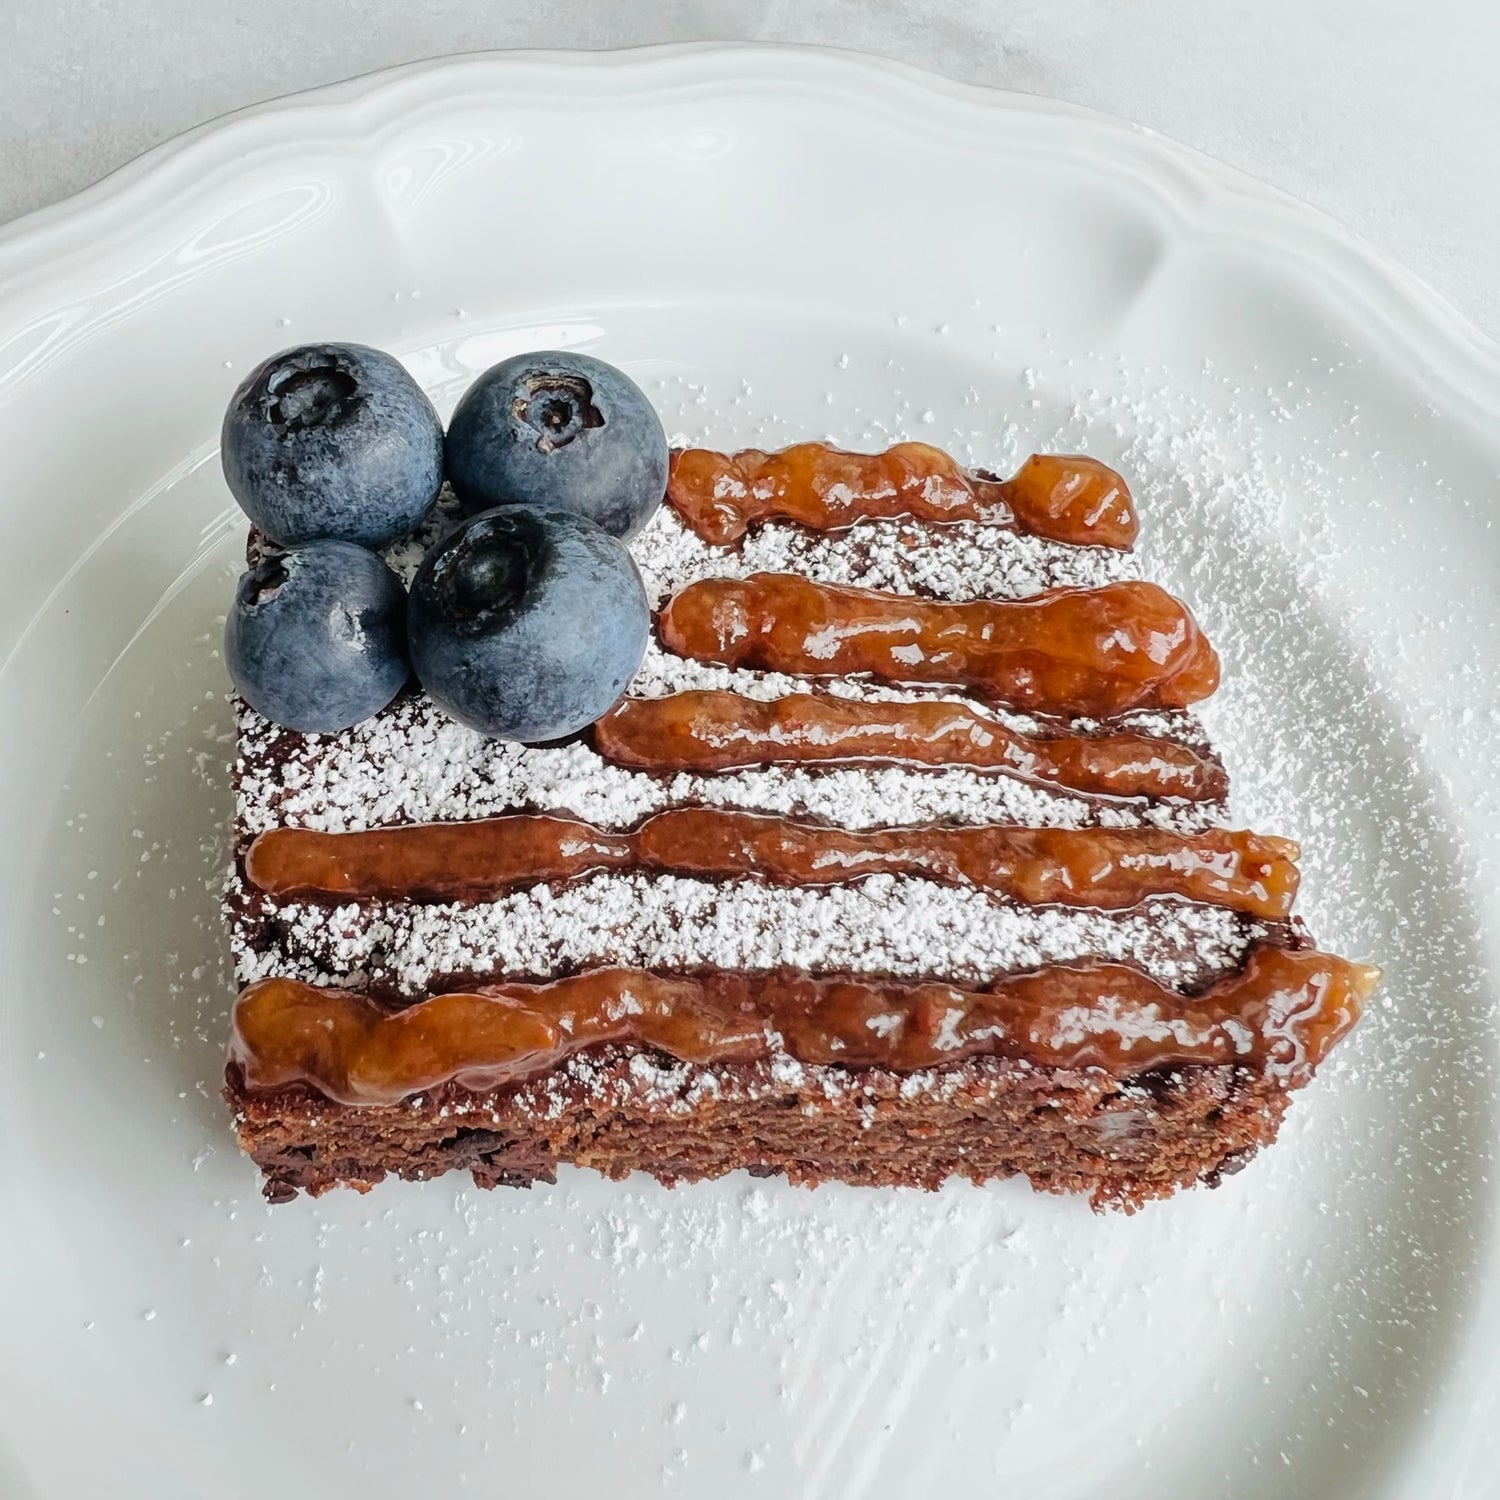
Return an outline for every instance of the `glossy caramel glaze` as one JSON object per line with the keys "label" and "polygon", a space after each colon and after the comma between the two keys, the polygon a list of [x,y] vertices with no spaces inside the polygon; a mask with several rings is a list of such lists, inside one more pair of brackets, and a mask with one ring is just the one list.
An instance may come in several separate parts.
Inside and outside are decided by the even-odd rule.
{"label": "glossy caramel glaze", "polygon": [[775,816],[701,809],[664,812],[644,822],[635,838],[640,862],[648,868],[715,877],[760,876],[779,883],[801,885],[844,883],[877,874],[916,876],[955,886],[974,886],[1028,904],[1127,909],[1150,897],[1166,895],[1225,906],[1267,919],[1287,917],[1297,889],[1296,845],[1287,840],[1225,829],[1189,835],[1156,829],[1071,829],[1004,826],[902,828],[850,831],[798,824]]}
{"label": "glossy caramel glaze", "polygon": [[850,453],[823,443],[805,442],[777,452],[750,450],[727,454],[697,448],[673,452],[666,499],[690,528],[709,544],[728,545],[740,540],[750,525],[775,518],[820,530],[844,529],[860,520],[908,517],[933,524],[965,520],[1007,527],[1064,543],[1130,549],[1138,526],[1128,490],[1120,474],[1087,456],[1033,455],[1009,481],[965,468],[941,450],[922,443],[905,441],[877,454]]}
{"label": "glossy caramel glaze", "polygon": [[1035,829],[1009,826],[935,827],[849,831],[792,822],[780,817],[716,809],[690,808],[657,813],[631,834],[608,834],[586,823],[517,814],[488,820],[336,833],[281,828],[260,834],[246,856],[246,875],[254,886],[278,896],[317,894],[331,897],[442,900],[482,899],[518,885],[567,880],[607,866],[713,878],[760,877],[780,884],[810,886],[848,883],[878,874],[917,876],[956,886],[973,886],[1025,903],[1124,909],[1161,895],[1227,906],[1268,920],[1288,916],[1297,887],[1296,846],[1286,840],[1221,829],[1189,836],[1157,829]]}
{"label": "glossy caramel glaze", "polygon": [[1218,658],[1184,605],[1153,584],[1131,580],[1089,589],[1061,588],[1017,601],[936,602],[858,588],[819,584],[794,574],[758,573],[743,579],[710,578],[691,584],[670,600],[657,622],[659,639],[678,655],[713,663],[816,676],[866,674],[891,682],[934,682],[967,686],[999,701],[1051,714],[1108,717],[1139,708],[1181,708],[1209,696],[1218,685]]}
{"label": "glossy caramel glaze", "polygon": [[695,690],[653,699],[624,699],[592,728],[595,749],[605,758],[626,767],[663,772],[709,772],[779,763],[894,763],[996,770],[1089,793],[1212,801],[1225,796],[1228,780],[1218,762],[1180,743],[1130,731],[1101,735],[1026,735],[1009,729],[962,703],[934,699],[911,703],[855,701],[818,694],[794,694],[766,703],[721,690]]}
{"label": "glossy caramel glaze", "polygon": [[1314,951],[1292,951],[1263,945],[1250,950],[1243,968],[1194,998],[1177,995],[1133,968],[1113,963],[1058,965],[1001,979],[985,990],[782,972],[674,976],[629,969],[596,970],[543,985],[508,984],[429,998],[392,1014],[362,995],[281,978],[262,979],[242,990],[234,1005],[231,1053],[251,1091],[306,1084],[341,1105],[388,1105],[450,1080],[475,1091],[499,1088],[556,1066],[573,1053],[607,1043],[646,1046],[688,1063],[747,1063],[783,1052],[804,1063],[916,1071],[983,1054],[1015,1059],[1045,1068],[1099,1068],[1122,1080],[1168,1065],[1239,1064],[1296,1086],[1306,1081],[1328,1050],[1354,1023],[1379,971]]}
{"label": "glossy caramel glaze", "polygon": [[546,815],[515,814],[486,820],[415,825],[334,834],[285,827],[258,834],[246,854],[245,875],[252,885],[275,896],[318,895],[427,901],[476,900],[516,886],[576,878],[601,869],[635,865],[633,836],[607,832],[583,822]]}

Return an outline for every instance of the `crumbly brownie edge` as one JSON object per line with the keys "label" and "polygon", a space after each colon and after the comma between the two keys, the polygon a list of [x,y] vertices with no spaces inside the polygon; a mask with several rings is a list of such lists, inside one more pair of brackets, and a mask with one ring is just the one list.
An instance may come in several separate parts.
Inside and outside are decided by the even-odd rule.
{"label": "crumbly brownie edge", "polygon": [[553,1182],[559,1162],[592,1168],[613,1179],[644,1171],[669,1185],[745,1170],[810,1186],[833,1179],[856,1185],[935,1188],[951,1176],[978,1182],[1024,1174],[1037,1190],[1086,1193],[1095,1206],[1131,1209],[1199,1181],[1213,1186],[1273,1139],[1289,1099],[1285,1085],[1239,1068],[1194,1066],[1123,1084],[1098,1073],[1043,1070],[1000,1059],[974,1058],[937,1072],[906,1077],[882,1070],[806,1067],[781,1058],[770,1064],[694,1067],[643,1049],[610,1048],[573,1058],[565,1067],[511,1088],[478,1094],[451,1083],[389,1107],[346,1108],[299,1086],[264,1094],[248,1091],[231,1064],[225,1086],[241,1148],[262,1168],[266,1198],[274,1202],[343,1185],[364,1191],[388,1175],[419,1180],[466,1169],[480,1187]]}

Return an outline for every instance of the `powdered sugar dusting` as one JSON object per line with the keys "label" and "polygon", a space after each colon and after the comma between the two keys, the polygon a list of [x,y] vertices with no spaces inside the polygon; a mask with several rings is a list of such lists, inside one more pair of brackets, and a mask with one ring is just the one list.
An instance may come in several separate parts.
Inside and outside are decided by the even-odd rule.
{"label": "powdered sugar dusting", "polygon": [[[708,577],[744,577],[757,572],[795,572],[820,583],[855,586],[952,601],[1023,598],[1054,587],[1090,587],[1141,576],[1134,554],[1104,547],[1082,547],[966,521],[929,526],[906,520],[863,521],[839,531],[821,532],[775,521],[756,527],[732,548],[709,545],[686,526],[672,507],[664,503],[630,545],[654,610],[689,584]],[[386,560],[409,583],[429,546],[461,518],[456,500],[446,490],[430,520],[412,537],[385,551]]]}
{"label": "powdered sugar dusting", "polygon": [[848,585],[952,601],[1023,598],[1053,587],[1088,587],[1140,576],[1134,555],[1109,548],[1074,546],[966,521],[930,526],[899,520],[861,522],[845,530],[823,533],[776,522],[752,530],[733,549],[708,545],[689,529],[670,506],[664,505],[631,545],[654,608],[689,584],[707,577],[744,577],[757,572],[793,572],[823,584]]}
{"label": "powdered sugar dusting", "polygon": [[[240,982],[275,973],[413,997],[451,982],[521,974],[540,979],[607,962],[657,968],[806,969],[985,982],[997,974],[1094,956],[1133,961],[1167,985],[1191,986],[1237,964],[1259,927],[1236,913],[1167,900],[1122,913],[1017,906],[980,892],[890,875],[825,889],[784,889],[754,881],[706,882],[667,876],[603,874],[557,890],[543,886],[473,905],[257,903],[234,935]],[[995,822],[1037,827],[1148,826],[1194,831],[1213,825],[1222,808],[1162,799],[1095,799],[1002,774],[952,768],[778,766],[708,775],[660,775],[610,766],[585,741],[530,748],[489,739],[450,721],[420,694],[339,736],[290,736],[242,705],[239,712],[238,812],[242,837],[279,825],[341,831],[400,823],[479,818],[524,809],[569,813],[608,828],[624,828],[665,807],[697,804],[809,817],[852,829],[898,824]],[[665,505],[632,545],[654,606],[700,578],[788,570],[823,581],[954,600],[1024,597],[1054,586],[1092,586],[1139,575],[1131,554],[1063,544],[969,523],[927,527],[907,521],[867,522],[832,534],[772,523],[731,549],[707,546]],[[641,698],[711,687],[767,701],[808,689],[806,678],[684,661],[652,642],[630,691]],[[838,678],[820,686],[844,699],[893,702],[949,699],[1022,734],[1043,727],[1031,716],[978,703],[961,690]],[[1187,714],[1144,714],[1129,721],[1140,730],[1201,747],[1202,728]],[[453,522],[452,499],[444,499],[423,542]],[[420,552],[410,544],[391,559],[409,574]]]}
{"label": "powdered sugar dusting", "polygon": [[[895,685],[860,677],[822,678],[814,682],[790,674],[719,665],[677,657],[653,638],[629,687],[628,697],[646,699],[695,690],[726,690],[756,701],[771,701],[790,695],[812,691],[852,702],[914,703],[939,701],[963,704],[972,714],[1021,734],[1034,735],[1058,729],[1058,723],[1045,724],[1038,718],[1006,706],[987,702],[953,685],[919,683]],[[1064,726],[1080,733],[1133,731],[1202,750],[1209,746],[1199,719],[1185,711],[1143,710],[1116,717],[1107,723],[1087,718],[1071,719]]]}
{"label": "powdered sugar dusting", "polygon": [[677,877],[609,873],[557,890],[543,885],[477,904],[352,903],[343,905],[268,901],[258,912],[253,943],[235,942],[241,984],[272,973],[354,987],[375,986],[412,997],[455,976],[553,976],[607,963],[658,969],[799,969],[917,978],[932,974],[976,984],[1000,974],[1093,956],[1137,963],[1167,986],[1192,985],[1236,964],[1263,926],[1226,909],[1159,898],[1124,913],[1015,905],[976,891],[909,877],[873,876],[857,885],[782,889],[751,880],[716,882]]}
{"label": "powdered sugar dusting", "polygon": [[[673,655],[652,638],[627,693],[631,698],[656,698],[675,693],[699,690],[726,690],[757,701],[768,701],[812,690],[853,702],[928,702],[936,700],[963,703],[975,713],[1023,733],[1036,733],[1039,727],[1036,718],[998,706],[985,704],[960,690],[944,685],[892,685],[858,677],[826,678],[813,681],[788,674],[702,662]],[[1181,730],[1176,728],[1167,737],[1180,737]]]}
{"label": "powdered sugar dusting", "polygon": [[1217,804],[1145,799],[1090,799],[1000,773],[891,766],[844,768],[777,766],[712,775],[657,775],[611,766],[582,741],[552,747],[526,747],[487,738],[450,720],[419,695],[338,736],[297,736],[278,729],[246,706],[239,707],[238,814],[246,836],[280,824],[334,832],[404,823],[491,817],[514,809],[565,812],[609,828],[624,828],[665,807],[699,804],[811,817],[849,828],[948,820],[960,823],[1009,822],[1041,827],[1154,826],[1192,832],[1211,825],[1221,809]]}

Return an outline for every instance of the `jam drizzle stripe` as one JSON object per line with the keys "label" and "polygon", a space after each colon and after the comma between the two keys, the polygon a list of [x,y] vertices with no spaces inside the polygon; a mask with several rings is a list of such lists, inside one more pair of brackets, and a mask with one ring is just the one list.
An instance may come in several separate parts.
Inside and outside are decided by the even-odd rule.
{"label": "jam drizzle stripe", "polygon": [[584,822],[523,814],[478,821],[334,833],[282,828],[257,836],[245,859],[249,882],[273,896],[321,895],[335,898],[443,901],[487,899],[515,886],[576,879],[602,869],[628,869],[709,878],[759,877],[783,885],[814,886],[849,883],[875,875],[909,876],[982,889],[1018,902],[1122,910],[1161,895],[1223,906],[1271,921],[1289,915],[1298,885],[1297,846],[1283,839],[1220,829],[1190,836],[1153,828],[1122,830],[976,826],[848,831],[793,822],[780,817],[717,809],[685,808],[656,814],[631,833],[608,833]]}
{"label": "jam drizzle stripe", "polygon": [[819,584],[794,574],[756,573],[743,579],[709,578],[691,584],[676,595],[657,617],[657,637],[667,649],[683,657],[726,666],[825,677],[865,674],[893,683],[934,682],[972,688],[999,702],[1057,715],[1105,718],[1144,708],[1183,708],[1212,694],[1219,682],[1219,660],[1185,605],[1152,583],[1128,581],[1091,588],[1060,588],[1015,601],[936,602],[846,586]]}
{"label": "jam drizzle stripe", "polygon": [[673,452],[666,498],[685,523],[710,545],[731,545],[743,537],[749,526],[775,518],[818,530],[838,530],[862,520],[907,517],[930,523],[972,521],[1008,528],[1064,543],[1128,550],[1135,542],[1137,523],[1127,485],[1118,473],[1089,456],[1032,455],[1009,480],[963,467],[947,454],[927,444],[905,441],[877,454],[851,453],[824,443],[807,442],[776,452],[749,450],[729,454],[696,448]]}
{"label": "jam drizzle stripe", "polygon": [[691,690],[652,699],[624,699],[592,727],[595,749],[606,759],[627,768],[661,772],[714,772],[775,764],[884,762],[999,771],[1084,792],[1114,796],[1172,797],[1192,801],[1221,801],[1227,792],[1227,777],[1218,761],[1178,742],[1131,731],[1102,735],[1029,735],[1014,731],[965,704],[937,699],[918,702],[855,701],[818,694],[793,694],[768,702],[721,690]]}
{"label": "jam drizzle stripe", "polygon": [[603,1044],[643,1045],[693,1065],[758,1063],[782,1052],[803,1063],[913,1072],[983,1055],[1021,1060],[1041,1068],[1101,1069],[1122,1080],[1166,1066],[1240,1064],[1295,1086],[1305,1083],[1331,1046],[1352,1027],[1379,971],[1322,953],[1261,945],[1251,949],[1242,968],[1193,998],[1180,996],[1128,966],[1111,963],[1056,965],[1003,979],[984,990],[780,972],[763,975],[723,972],[681,977],[631,969],[597,970],[542,985],[510,984],[433,996],[394,1014],[363,995],[282,978],[262,979],[242,990],[234,1005],[231,1056],[251,1091],[306,1084],[340,1105],[388,1105],[449,1081],[478,1092],[498,1088],[556,1067],[570,1055]]}

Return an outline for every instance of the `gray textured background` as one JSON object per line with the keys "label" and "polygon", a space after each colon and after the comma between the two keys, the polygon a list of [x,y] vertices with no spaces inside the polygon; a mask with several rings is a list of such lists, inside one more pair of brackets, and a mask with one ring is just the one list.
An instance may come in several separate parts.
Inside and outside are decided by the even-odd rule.
{"label": "gray textured background", "polygon": [[212,0],[0,0],[0,222],[63,197],[159,141],[234,107],[396,63],[475,48],[623,46],[665,41],[732,39],[828,43],[884,54],[959,78],[1052,96],[1124,116],[1189,143],[1318,205],[1402,260],[1490,334],[1500,339],[1500,5],[1493,0],[809,0],[525,0],[267,0],[227,6]]}

